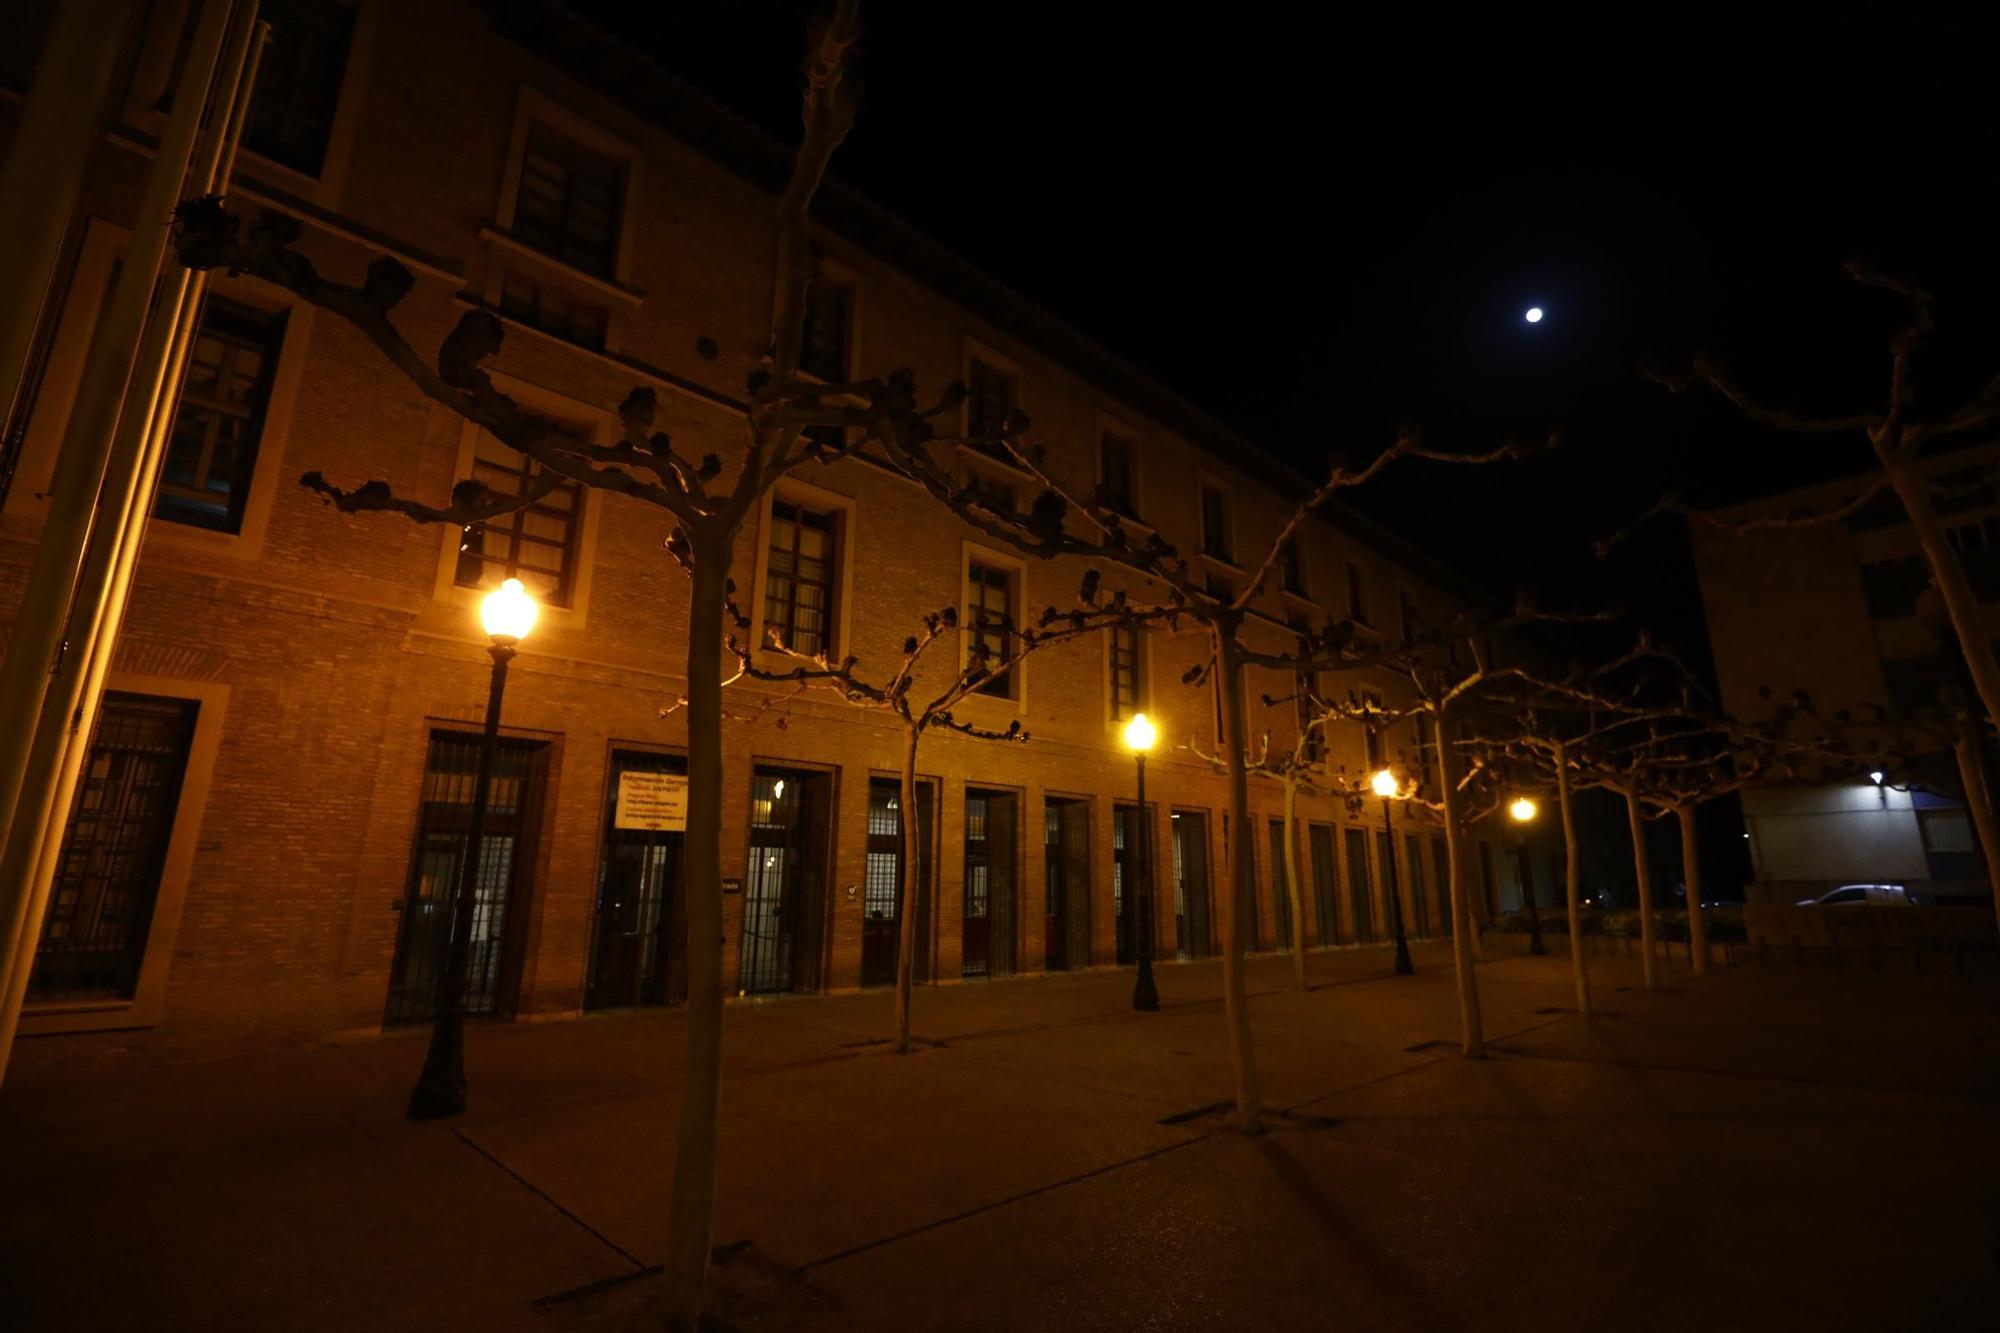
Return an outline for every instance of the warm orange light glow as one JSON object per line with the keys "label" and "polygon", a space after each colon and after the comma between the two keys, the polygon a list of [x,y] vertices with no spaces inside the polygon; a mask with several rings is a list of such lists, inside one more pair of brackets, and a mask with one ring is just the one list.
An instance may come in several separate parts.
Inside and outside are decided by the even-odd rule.
{"label": "warm orange light glow", "polygon": [[1394,774],[1389,769],[1385,768],[1374,773],[1371,783],[1373,791],[1381,797],[1388,798],[1398,796],[1400,789],[1400,785]]}
{"label": "warm orange light glow", "polygon": [[1127,747],[1136,753],[1143,754],[1150,751],[1156,741],[1156,730],[1143,713],[1137,713],[1131,719],[1124,730],[1123,739]]}
{"label": "warm orange light glow", "polygon": [[1537,804],[1531,799],[1524,796],[1516,799],[1509,805],[1509,813],[1512,819],[1519,823],[1526,823],[1532,821],[1537,816],[1538,810]]}
{"label": "warm orange light glow", "polygon": [[498,642],[514,644],[526,637],[536,622],[538,611],[537,603],[525,590],[519,579],[509,578],[502,584],[501,588],[487,595],[481,604],[481,620],[488,635]]}

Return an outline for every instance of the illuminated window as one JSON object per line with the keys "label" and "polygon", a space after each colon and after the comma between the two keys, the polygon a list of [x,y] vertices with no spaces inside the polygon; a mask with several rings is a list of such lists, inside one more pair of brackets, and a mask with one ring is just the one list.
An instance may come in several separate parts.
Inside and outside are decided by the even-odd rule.
{"label": "illuminated window", "polygon": [[254,468],[285,320],[283,315],[262,312],[212,297],[206,302],[190,355],[154,507],[155,518],[232,534],[240,530],[243,507]]}
{"label": "illuminated window", "polygon": [[[989,670],[995,670],[1012,660],[1015,646],[1014,577],[1007,571],[975,560],[968,565],[966,630],[970,635],[968,646],[974,656],[983,654]],[[988,680],[978,687],[980,693],[999,697],[1016,698],[1016,674],[1010,671],[1007,675]]]}
{"label": "illuminated window", "polygon": [[773,632],[793,651],[814,655],[835,651],[833,611],[837,561],[835,516],[781,500],[773,500],[766,586],[765,619],[767,632]]}
{"label": "illuminated window", "polygon": [[[495,588],[508,578],[519,578],[531,594],[552,605],[569,606],[573,598],[578,522],[584,498],[579,484],[566,481],[523,509],[463,528],[455,578],[457,586]],[[541,465],[516,453],[482,430],[477,437],[471,476],[497,495],[519,495],[544,474]],[[563,433],[582,436],[583,428],[543,423]]]}

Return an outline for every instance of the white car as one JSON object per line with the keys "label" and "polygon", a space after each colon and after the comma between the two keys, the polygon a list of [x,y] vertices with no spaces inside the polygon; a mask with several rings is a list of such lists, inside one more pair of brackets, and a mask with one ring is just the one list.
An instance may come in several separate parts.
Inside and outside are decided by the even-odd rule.
{"label": "white car", "polygon": [[1850,884],[1835,888],[1818,897],[1799,900],[1798,906],[1906,906],[1915,905],[1905,886],[1888,884]]}

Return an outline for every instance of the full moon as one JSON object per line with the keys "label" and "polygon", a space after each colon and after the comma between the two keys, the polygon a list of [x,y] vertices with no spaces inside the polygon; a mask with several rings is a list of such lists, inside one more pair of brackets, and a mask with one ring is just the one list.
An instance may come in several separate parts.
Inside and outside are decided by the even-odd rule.
{"label": "full moon", "polygon": [[1525,316],[1526,321],[1530,323],[1536,323],[1540,322],[1544,313],[1541,307],[1531,307],[1526,311]]}

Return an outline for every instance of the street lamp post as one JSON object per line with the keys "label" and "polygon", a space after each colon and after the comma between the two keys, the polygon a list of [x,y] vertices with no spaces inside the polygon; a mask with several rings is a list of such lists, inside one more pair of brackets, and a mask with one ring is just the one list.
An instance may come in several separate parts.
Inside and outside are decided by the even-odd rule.
{"label": "street lamp post", "polygon": [[1136,757],[1139,838],[1138,861],[1140,868],[1141,891],[1138,895],[1137,922],[1138,933],[1137,972],[1132,1004],[1135,1011],[1158,1011],[1159,1003],[1153,972],[1153,885],[1151,859],[1151,828],[1145,793],[1146,756],[1156,740],[1155,729],[1143,713],[1136,713],[1125,728],[1124,741]]}
{"label": "street lamp post", "polygon": [[1540,927],[1534,887],[1531,861],[1525,834],[1527,825],[1537,817],[1538,807],[1532,799],[1522,796],[1514,800],[1509,807],[1509,815],[1515,823],[1522,826],[1523,836],[1517,847],[1523,895],[1530,921],[1531,937],[1528,953],[1535,956],[1545,955],[1546,951]]}
{"label": "street lamp post", "polygon": [[439,975],[435,1019],[424,1067],[412,1091],[407,1110],[408,1119],[438,1119],[461,1114],[466,1106],[466,1084],[463,1068],[463,1020],[462,1007],[492,776],[498,749],[499,720],[509,664],[520,642],[534,626],[538,608],[518,579],[509,579],[482,601],[481,620],[491,642],[489,651],[493,664],[465,849],[452,905],[444,965]]}
{"label": "street lamp post", "polygon": [[1400,795],[1400,784],[1389,768],[1378,770],[1371,780],[1372,790],[1383,799],[1386,854],[1385,872],[1396,948],[1394,970],[1399,975],[1412,975],[1414,968],[1407,942],[1397,873],[1391,802]]}

